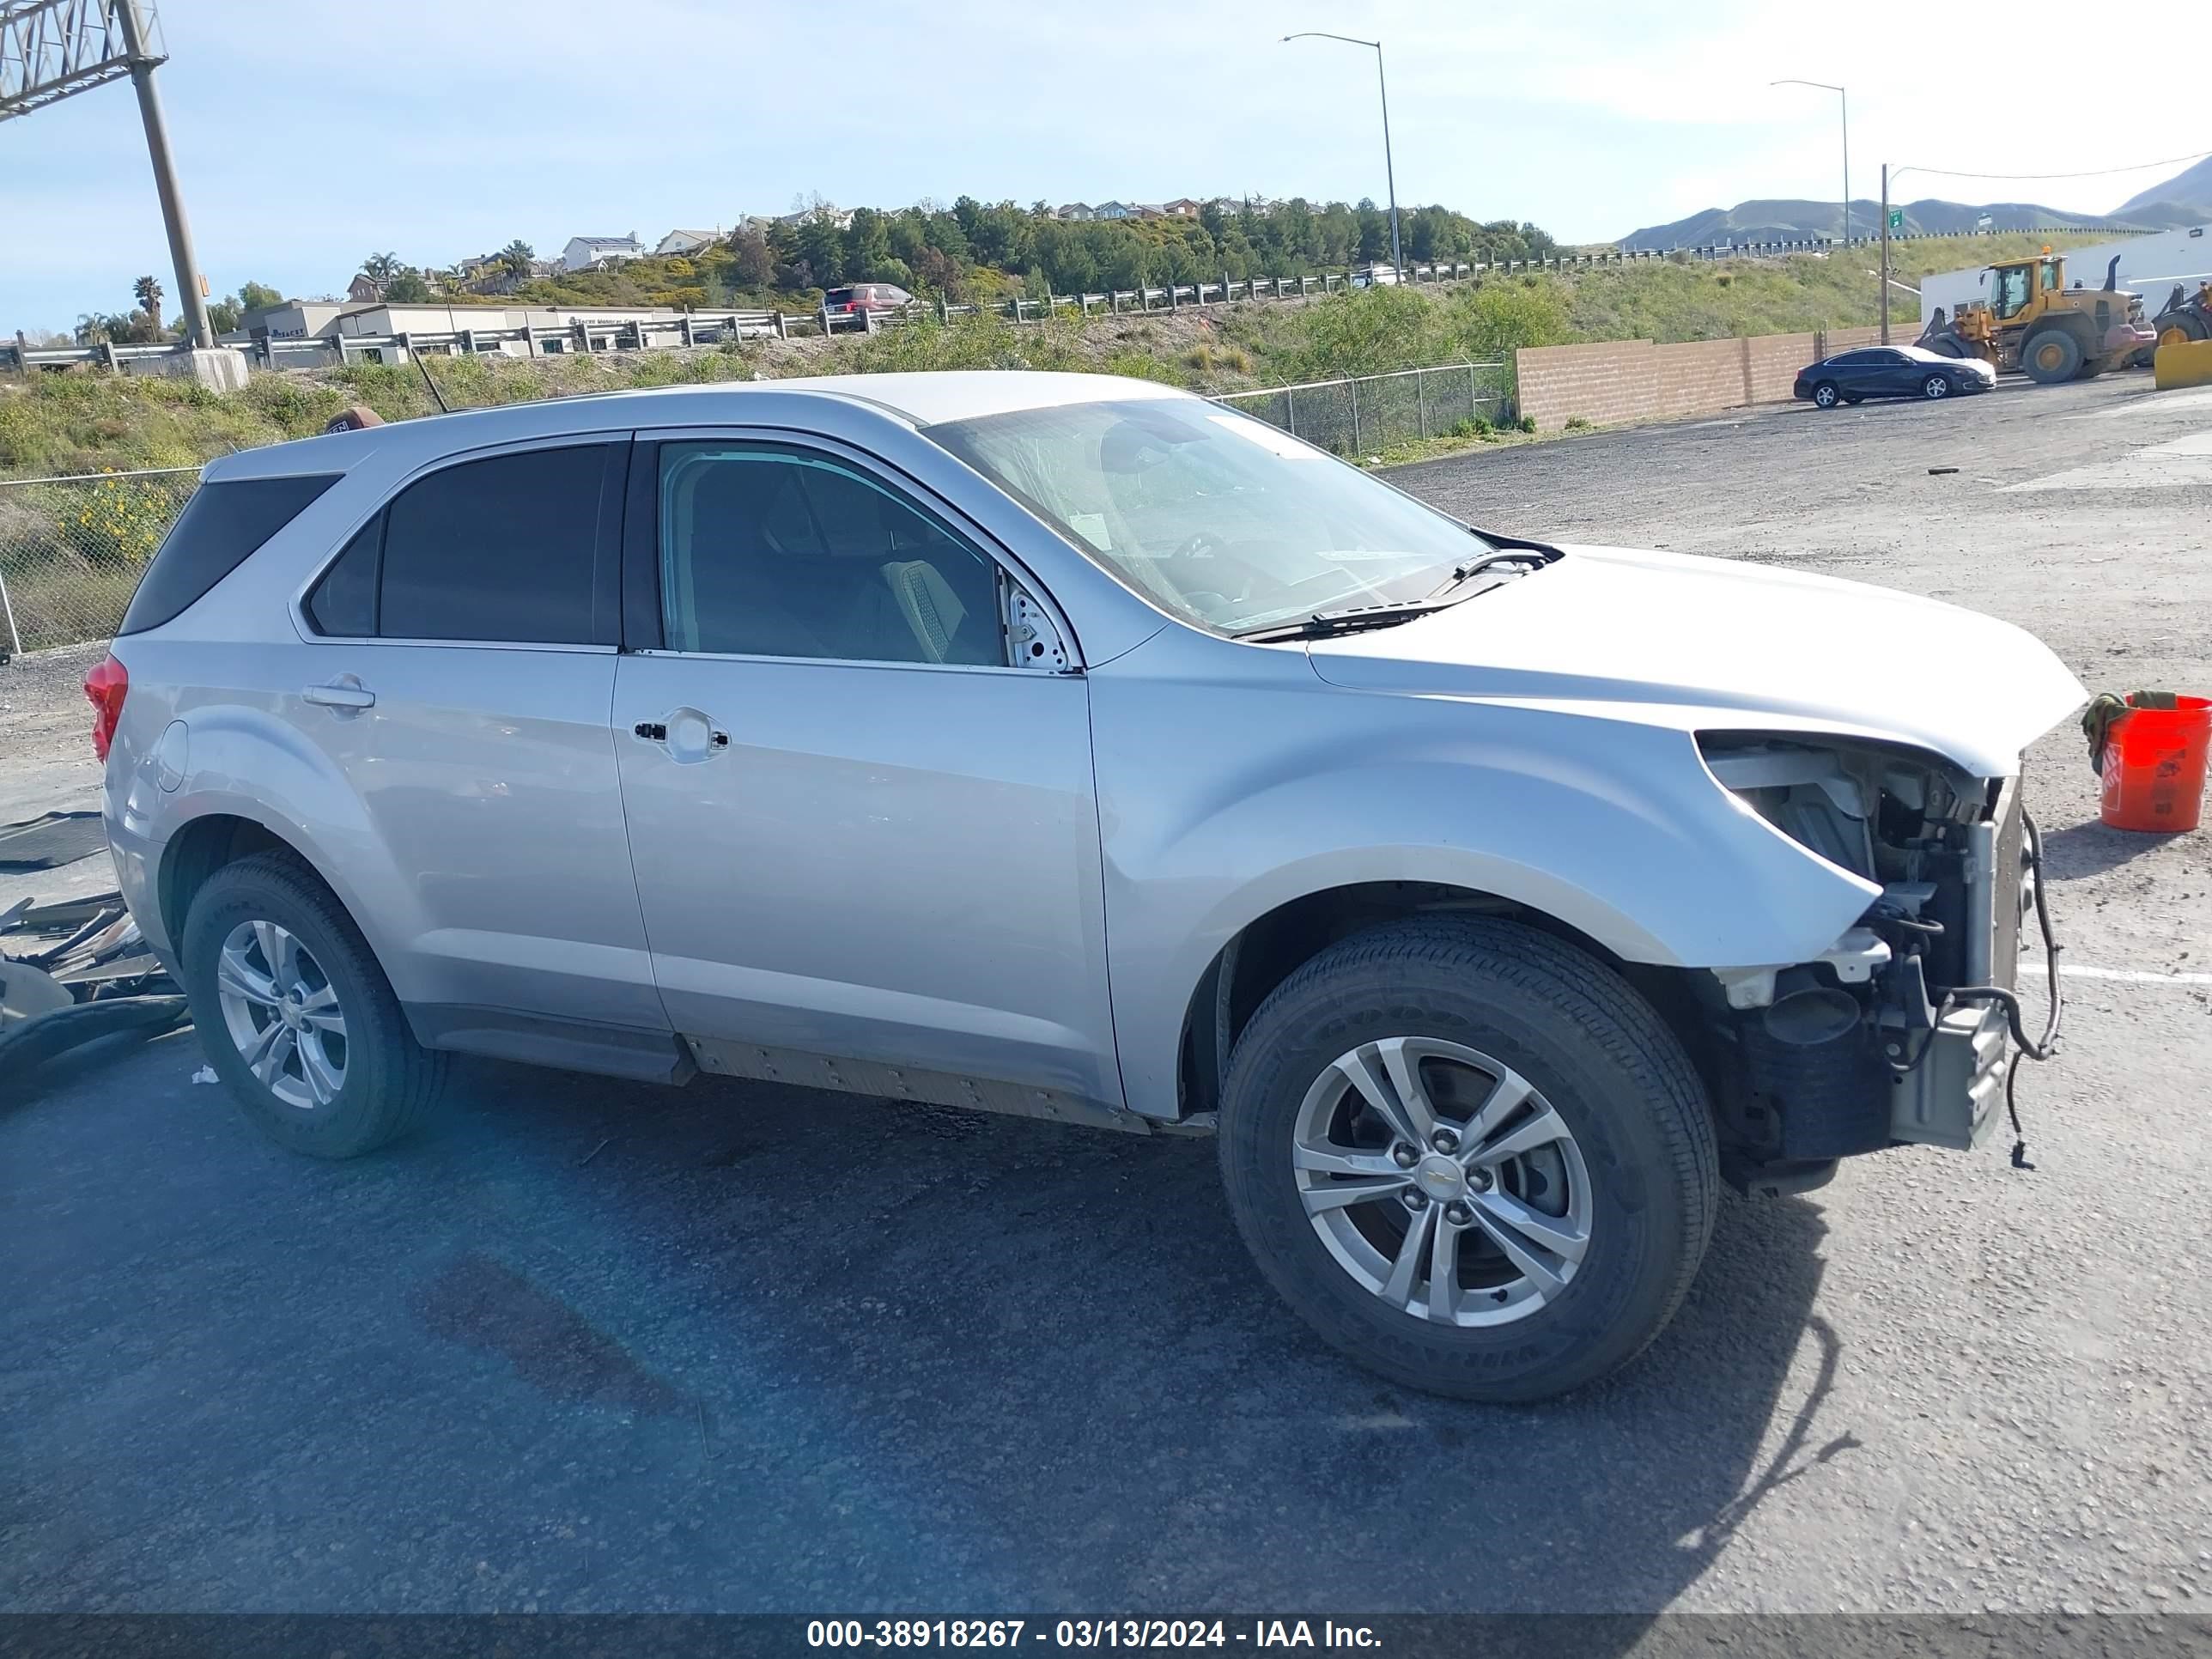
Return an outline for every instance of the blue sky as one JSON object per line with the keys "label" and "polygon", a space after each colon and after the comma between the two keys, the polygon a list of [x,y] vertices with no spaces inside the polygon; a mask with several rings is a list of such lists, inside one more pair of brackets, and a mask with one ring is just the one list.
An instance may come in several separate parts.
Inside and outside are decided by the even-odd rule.
{"label": "blue sky", "polygon": [[[670,0],[161,0],[170,62],[160,73],[201,264],[218,294],[251,278],[300,295],[339,291],[368,252],[390,248],[411,263],[443,264],[522,238],[549,254],[570,235],[713,226],[817,193],[842,204],[900,205],[922,198],[1144,199],[1249,192],[1351,199],[1385,194],[1370,58],[1348,46],[1276,40],[1300,27],[1382,37],[1388,50],[1399,199],[1534,221],[1564,239],[1595,240],[1744,198],[1834,193],[1841,163],[1832,94],[1765,83],[1791,75],[1850,85],[1853,194],[1872,197],[1881,160],[2025,173],[2106,167],[2212,146],[2204,100],[2182,52],[2093,73],[2050,106],[2014,101],[1996,51],[1984,71],[1932,21],[1919,47],[1907,18],[1875,49],[1838,42],[1851,18],[1829,7],[1735,0],[1506,7],[1455,0],[1099,0],[1089,5],[887,0],[854,6]],[[150,270],[174,287],[132,96],[120,83],[0,125],[0,328],[67,329],[82,311],[127,309],[131,278]],[[1914,176],[1899,194],[2021,199],[2103,211],[2177,167],[2103,179],[2014,184]],[[2033,3],[2006,12],[2005,41],[2080,32],[2080,7]]]}

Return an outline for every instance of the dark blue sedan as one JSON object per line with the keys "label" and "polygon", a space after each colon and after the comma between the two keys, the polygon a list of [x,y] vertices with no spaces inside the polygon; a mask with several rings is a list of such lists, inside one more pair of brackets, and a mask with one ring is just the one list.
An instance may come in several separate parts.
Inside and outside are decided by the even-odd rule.
{"label": "dark blue sedan", "polygon": [[1994,368],[1978,359],[1949,357],[1915,346],[1866,347],[1830,356],[1798,372],[1792,395],[1825,410],[1874,398],[1917,398],[1930,400],[1990,390],[1996,381]]}

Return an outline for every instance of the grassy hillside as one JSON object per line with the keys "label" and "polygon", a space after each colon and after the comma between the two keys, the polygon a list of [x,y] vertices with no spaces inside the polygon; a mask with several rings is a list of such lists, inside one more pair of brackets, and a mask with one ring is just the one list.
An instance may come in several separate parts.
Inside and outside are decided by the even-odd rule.
{"label": "grassy hillside", "polygon": [[[453,407],[514,402],[582,392],[808,374],[963,368],[1073,368],[1132,374],[1216,392],[1467,359],[1509,361],[1516,347],[1629,337],[1677,341],[1873,323],[1876,284],[1857,259],[1807,258],[1783,261],[1616,266],[1566,276],[1532,274],[1431,289],[1379,289],[1311,301],[1015,325],[995,317],[910,326],[882,334],[544,360],[432,358],[432,372]],[[257,374],[241,392],[226,397],[175,382],[76,373],[0,380],[0,478],[197,464],[230,451],[314,433],[346,404],[362,402],[389,420],[430,413],[434,407],[416,369],[366,366],[341,371]],[[1900,244],[1895,262],[1902,277],[2036,251],[2042,240],[2025,236]],[[1893,315],[1911,325],[1918,315],[1911,295],[1895,293]]]}

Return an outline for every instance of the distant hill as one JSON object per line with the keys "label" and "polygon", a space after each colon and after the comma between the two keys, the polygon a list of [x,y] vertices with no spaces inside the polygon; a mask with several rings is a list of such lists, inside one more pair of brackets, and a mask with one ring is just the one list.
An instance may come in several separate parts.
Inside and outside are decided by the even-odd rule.
{"label": "distant hill", "polygon": [[[1835,237],[1841,232],[1842,211],[1837,200],[1747,200],[1731,209],[1711,209],[1674,222],[1639,229],[1621,239],[1618,246],[1629,250]],[[1985,214],[1997,230],[2122,228],[2147,222],[2131,214],[2125,218],[2073,213],[2027,203],[1966,204],[1929,198],[1903,204],[1903,232],[1916,234],[1956,234],[1974,231]],[[1851,205],[1851,230],[1854,236],[1878,231],[1881,209],[1878,200],[1855,200]]]}
{"label": "distant hill", "polygon": [[2204,158],[2174,177],[2137,194],[2116,210],[2124,216],[2163,225],[2196,224],[2212,220],[2212,157]]}

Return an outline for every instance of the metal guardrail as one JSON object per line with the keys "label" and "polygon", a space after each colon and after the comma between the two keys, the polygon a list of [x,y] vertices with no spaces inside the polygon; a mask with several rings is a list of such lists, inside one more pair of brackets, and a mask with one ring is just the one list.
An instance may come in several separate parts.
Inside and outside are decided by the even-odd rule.
{"label": "metal guardrail", "polygon": [[[526,356],[717,343],[723,340],[872,331],[933,315],[941,321],[977,314],[999,315],[1018,322],[1103,310],[1110,314],[1310,296],[1370,285],[1370,267],[1298,276],[1222,280],[1030,299],[1018,295],[980,305],[921,301],[899,310],[859,313],[743,311],[684,312],[666,318],[573,321],[551,327],[536,325],[256,342],[247,351],[264,369],[343,366],[359,357],[379,362],[392,353],[507,354],[506,347],[519,344]],[[1495,262],[1417,263],[1382,283],[1419,286],[1500,275],[1578,270],[1686,258],[1711,261],[1874,248],[1881,238],[1868,234],[1843,242],[1834,238],[1682,246],[1662,249],[1617,249]],[[0,344],[0,368],[18,372],[90,364],[118,369],[132,362],[172,355],[184,349],[172,343],[32,347],[21,338]],[[1899,234],[1891,243],[2029,233],[1993,228],[1986,232]],[[2147,234],[2142,230],[2063,226],[2065,234]]]}

